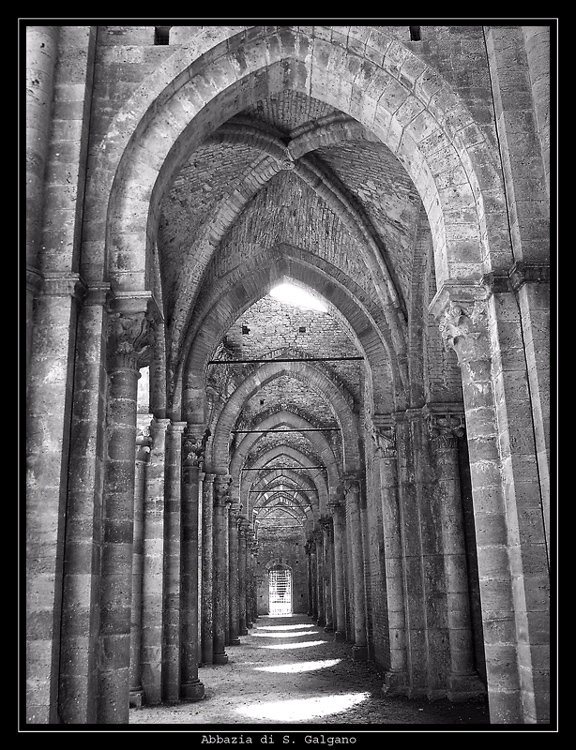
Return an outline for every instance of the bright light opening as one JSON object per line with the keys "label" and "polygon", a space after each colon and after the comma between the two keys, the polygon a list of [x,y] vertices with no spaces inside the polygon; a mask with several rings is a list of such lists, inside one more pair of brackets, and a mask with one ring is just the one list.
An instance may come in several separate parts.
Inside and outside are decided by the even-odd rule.
{"label": "bright light opening", "polygon": [[303,309],[308,309],[326,313],[328,310],[327,306],[317,297],[311,294],[299,286],[286,282],[278,285],[270,291],[270,295],[279,301],[299,307]]}
{"label": "bright light opening", "polygon": [[258,626],[258,630],[275,630],[273,631],[282,630],[286,630],[305,629],[311,626],[307,624],[297,624],[295,625],[289,625],[267,626]]}
{"label": "bright light opening", "polygon": [[333,695],[285,701],[278,701],[248,706],[243,706],[237,709],[238,712],[255,719],[270,719],[280,723],[285,722],[305,722],[313,718],[325,716],[347,710],[365,700],[369,697],[369,693],[350,693],[341,695]]}
{"label": "bright light opening", "polygon": [[332,667],[339,663],[342,659],[325,659],[327,660],[322,660],[303,662],[298,662],[290,664],[284,664],[275,666],[261,667],[255,667],[255,671],[263,671],[277,673],[296,673],[312,671]]}

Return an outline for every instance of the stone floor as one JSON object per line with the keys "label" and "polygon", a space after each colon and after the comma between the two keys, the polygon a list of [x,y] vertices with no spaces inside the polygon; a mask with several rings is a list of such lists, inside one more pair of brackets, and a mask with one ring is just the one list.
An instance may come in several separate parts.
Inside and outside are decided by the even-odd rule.
{"label": "stone floor", "polygon": [[[205,687],[205,697],[201,702],[139,707],[130,710],[130,724],[142,731],[170,725],[188,725],[187,731],[198,732],[201,744],[221,744],[236,737],[236,744],[248,741],[246,732],[261,732],[270,726],[269,738],[280,744],[315,736],[320,744],[332,744],[325,739],[340,729],[339,736],[350,738],[361,732],[406,731],[414,724],[414,731],[423,731],[428,725],[435,731],[479,731],[489,724],[487,705],[483,700],[452,705],[448,700],[433,701],[384,696],[381,691],[382,679],[372,665],[353,660],[350,644],[337,643],[308,617],[296,615],[291,617],[260,617],[238,646],[227,646],[229,661],[226,665],[205,665],[199,669],[199,677]],[[326,725],[330,735],[318,734]]]}

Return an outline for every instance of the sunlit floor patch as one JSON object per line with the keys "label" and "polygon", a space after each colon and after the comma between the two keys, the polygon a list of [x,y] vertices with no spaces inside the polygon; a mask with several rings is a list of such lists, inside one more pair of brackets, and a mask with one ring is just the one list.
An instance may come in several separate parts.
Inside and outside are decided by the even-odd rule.
{"label": "sunlit floor patch", "polygon": [[276,631],[281,630],[287,630],[306,629],[311,626],[307,624],[297,624],[295,625],[287,625],[265,626],[258,626],[258,630],[272,630]]}
{"label": "sunlit floor patch", "polygon": [[262,671],[278,673],[297,673],[317,670],[334,666],[339,663],[342,659],[327,659],[323,660],[301,662],[263,667],[254,667],[258,671]]}
{"label": "sunlit floor patch", "polygon": [[313,635],[317,635],[317,631],[294,631],[292,632],[286,632],[284,633],[280,632],[258,633],[259,632],[252,633],[252,636],[258,637],[275,638],[293,638],[302,636]]}
{"label": "sunlit floor patch", "polygon": [[301,648],[326,644],[326,641],[309,641],[307,642],[295,643],[263,645],[262,648],[271,649],[292,649]]}
{"label": "sunlit floor patch", "polygon": [[251,718],[258,719],[272,719],[279,722],[304,722],[316,717],[321,717],[340,712],[348,709],[360,703],[368,698],[370,694],[366,692],[352,693],[283,701],[266,702],[239,707],[237,711]]}

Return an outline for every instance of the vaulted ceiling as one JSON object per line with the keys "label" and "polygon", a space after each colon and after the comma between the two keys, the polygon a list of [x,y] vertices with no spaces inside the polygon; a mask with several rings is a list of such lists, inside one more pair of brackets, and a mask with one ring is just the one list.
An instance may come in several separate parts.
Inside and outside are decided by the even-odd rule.
{"label": "vaulted ceiling", "polygon": [[[355,450],[347,446],[343,431],[364,418],[367,378],[383,390],[393,390],[389,371],[367,373],[363,337],[369,324],[353,322],[362,313],[382,342],[395,340],[386,329],[386,305],[393,307],[401,322],[406,320],[415,265],[414,244],[423,213],[420,198],[405,170],[388,148],[348,116],[298,92],[286,91],[282,95],[257,102],[216,129],[188,158],[163,199],[157,242],[167,331],[185,329],[182,339],[189,348],[208,319],[225,321],[214,328],[209,359],[203,364],[207,397],[207,415],[213,440],[221,424],[225,424],[231,461],[236,455],[239,475],[234,481],[246,512],[258,511],[261,518],[305,521],[313,507],[320,514],[330,466],[337,466],[337,475],[359,468]],[[324,313],[272,298],[268,291],[281,280],[294,280],[320,296],[328,306]],[[194,272],[194,260],[202,243],[209,247],[211,260],[201,275]],[[275,369],[267,368],[265,379],[257,375],[268,360],[276,361]],[[242,401],[236,405],[232,396],[245,383]]]}

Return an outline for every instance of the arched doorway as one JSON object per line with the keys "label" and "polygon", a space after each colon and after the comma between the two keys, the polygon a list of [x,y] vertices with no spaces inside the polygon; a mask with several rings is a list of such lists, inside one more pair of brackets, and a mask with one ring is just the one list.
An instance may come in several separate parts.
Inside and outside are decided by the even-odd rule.
{"label": "arched doorway", "polygon": [[278,564],[270,568],[268,574],[269,610],[269,616],[292,616],[292,570],[288,565]]}

